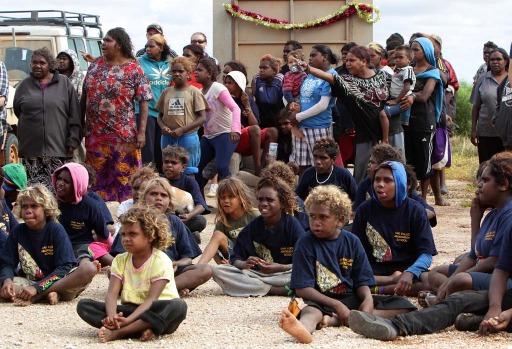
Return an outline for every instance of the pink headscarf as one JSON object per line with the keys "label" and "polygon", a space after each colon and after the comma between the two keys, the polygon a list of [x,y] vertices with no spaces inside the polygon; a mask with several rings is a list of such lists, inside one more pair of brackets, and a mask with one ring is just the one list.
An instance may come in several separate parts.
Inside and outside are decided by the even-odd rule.
{"label": "pink headscarf", "polygon": [[[74,188],[75,200],[71,203],[75,205],[81,202],[83,196],[86,194],[88,186],[89,178],[88,173],[86,169],[83,165],[76,163],[71,162],[63,165],[53,172],[52,177],[52,185],[56,191],[56,184],[58,173],[64,169],[67,169],[70,173],[73,183]],[[58,199],[62,198],[57,197]]]}

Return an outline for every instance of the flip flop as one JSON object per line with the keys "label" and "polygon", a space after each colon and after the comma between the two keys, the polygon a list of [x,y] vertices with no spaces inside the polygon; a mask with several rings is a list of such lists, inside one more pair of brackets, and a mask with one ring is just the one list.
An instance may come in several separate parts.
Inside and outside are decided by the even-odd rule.
{"label": "flip flop", "polygon": [[430,291],[420,291],[418,294],[418,304],[423,308],[427,308],[437,303],[436,300],[436,294]]}

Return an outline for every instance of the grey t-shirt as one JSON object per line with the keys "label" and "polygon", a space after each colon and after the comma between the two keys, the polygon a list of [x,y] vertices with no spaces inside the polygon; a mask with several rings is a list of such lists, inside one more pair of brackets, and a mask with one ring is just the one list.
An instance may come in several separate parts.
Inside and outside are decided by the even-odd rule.
{"label": "grey t-shirt", "polygon": [[478,122],[477,127],[478,136],[487,137],[500,137],[491,122],[496,107],[497,99],[497,89],[499,85],[497,81],[490,70],[480,77],[473,88],[470,100],[473,105],[480,107]]}

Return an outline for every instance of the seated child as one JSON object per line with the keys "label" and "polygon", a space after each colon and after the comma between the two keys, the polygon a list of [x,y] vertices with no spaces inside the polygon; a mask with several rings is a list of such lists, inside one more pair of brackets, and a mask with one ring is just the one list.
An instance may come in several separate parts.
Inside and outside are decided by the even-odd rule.
{"label": "seated child", "polygon": [[[491,159],[482,174],[476,193],[476,203],[470,212],[472,222],[480,222],[487,207],[493,208],[485,217],[479,228],[475,241],[468,256],[458,264],[447,264],[436,267],[428,273],[430,287],[438,296],[429,295],[425,292],[420,292],[419,297],[420,305],[431,305],[441,301],[454,292],[465,290],[488,290],[490,285],[492,275],[501,252],[505,237],[512,229],[512,191],[509,186],[501,183],[512,183],[512,157],[506,158]],[[512,279],[508,279],[507,288],[512,288]],[[496,188],[506,188],[506,190],[496,190]]]}
{"label": "seated child", "polygon": [[300,89],[303,82],[307,75],[302,69],[296,65],[296,60],[302,61],[306,60],[302,50],[298,48],[298,50],[291,51],[288,55],[288,59],[287,63],[290,70],[284,74],[282,90],[283,90],[283,97],[288,105],[293,102],[296,102],[298,97],[300,93]]}
{"label": "seated child", "polygon": [[[61,213],[59,217],[59,221],[64,227],[72,244],[79,265],[86,264],[88,268],[92,268],[92,261],[96,261],[107,266],[108,260],[101,257],[108,255],[113,240],[106,226],[103,214],[100,207],[94,199],[86,195],[89,182],[88,173],[85,167],[77,163],[70,162],[60,167],[52,174],[52,182],[56,195]],[[98,263],[95,263],[97,267],[100,267]]]}
{"label": "seated child", "polygon": [[[413,68],[410,64],[413,58],[413,54],[410,47],[404,45],[396,48],[394,52],[394,56],[396,67],[391,79],[391,85],[389,90],[390,94],[390,99],[385,103],[387,104],[378,116],[382,125],[387,122],[389,128],[389,122],[388,118],[395,115],[400,114],[400,117],[402,125],[409,125],[410,113],[410,109],[403,111],[400,107],[401,100],[406,96],[411,95],[415,85],[416,79]],[[383,142],[386,143],[385,137],[383,134]]]}
{"label": "seated child", "polygon": [[18,221],[17,220],[12,213],[5,199],[5,191],[2,189],[5,181],[5,173],[3,168],[0,168],[0,208],[1,212],[0,221],[0,252],[7,241],[8,236],[12,229],[18,225]]}
{"label": "seated child", "polygon": [[[160,335],[173,333],[185,318],[187,311],[187,304],[180,299],[176,287],[173,272],[173,263],[162,251],[171,241],[171,235],[166,217],[154,208],[136,205],[121,216],[122,230],[121,228],[122,243],[127,252],[116,256],[112,264],[112,271],[108,289],[104,302],[87,299],[80,300],[77,305],[77,313],[82,319],[93,327],[100,328],[98,335],[100,342],[106,342],[137,335],[141,341],[146,341]],[[116,304],[119,293],[121,297],[121,305]]]}
{"label": "seated child", "polygon": [[206,120],[206,112],[209,108],[207,101],[201,91],[197,87],[189,85],[188,80],[192,71],[192,67],[190,61],[184,57],[175,57],[171,64],[171,70],[173,77],[173,85],[165,89],[157,102],[156,107],[159,112],[157,121],[162,131],[161,144],[162,150],[169,145],[177,145],[186,149],[190,156],[190,163],[184,174],[191,175],[198,173],[198,167],[201,155],[199,139],[197,131]]}
{"label": "seated child", "polygon": [[[68,301],[78,296],[89,284],[96,273],[96,267],[91,273],[84,273],[85,268],[71,270],[75,267],[77,261],[75,257],[71,243],[65,230],[57,221],[60,212],[54,197],[44,185],[37,184],[20,191],[13,212],[25,221],[12,229],[0,256],[0,281],[1,287],[0,294],[1,298],[13,301],[17,304],[24,306],[35,302],[46,301],[51,305],[57,304],[59,300]],[[14,276],[19,264],[18,276]]]}
{"label": "seated child", "polygon": [[[163,178],[157,178],[146,181],[142,185],[140,196],[140,201],[158,209],[167,216],[171,229],[171,244],[166,247],[164,251],[173,262],[175,276],[176,286],[181,296],[185,296],[191,291],[208,281],[212,275],[211,266],[203,264],[199,265],[193,265],[192,260],[201,254],[201,250],[195,241],[191,238],[191,234],[181,220],[176,216],[172,214],[173,210],[171,203],[171,187],[167,180]],[[113,248],[115,254],[124,252],[121,245],[116,244]]]}
{"label": "seated child", "polygon": [[25,189],[27,185],[27,175],[24,166],[21,164],[8,164],[3,166],[4,172],[5,172],[3,188],[5,192],[5,198],[8,208],[12,210],[14,201],[16,202],[18,190]]}
{"label": "seated child", "polygon": [[315,187],[306,200],[306,208],[310,218],[311,230],[302,236],[294,247],[294,267],[292,271],[290,287],[297,297],[303,298],[305,305],[296,317],[287,309],[283,309],[279,326],[302,343],[312,343],[312,333],[319,327],[347,325],[350,310],[357,309],[383,316],[390,316],[417,308],[405,298],[394,296],[372,296],[369,287],[375,284],[372,270],[360,241],[356,236],[341,228],[351,213],[351,202],[347,195],[334,185]]}
{"label": "seated child", "polygon": [[[368,165],[368,172],[366,177],[358,184],[355,199],[353,205],[353,210],[356,211],[363,202],[371,198],[372,192],[372,180],[375,169],[382,163],[388,161],[396,161],[405,164],[404,154],[402,154],[400,150],[388,144],[383,143],[373,146],[370,152],[370,159]],[[405,166],[407,178],[407,193],[409,198],[413,199],[422,205],[424,208],[432,228],[437,225],[437,220],[434,208],[427,203],[416,191],[417,183],[416,175],[410,166]]]}
{"label": "seated child", "polygon": [[313,160],[314,166],[309,168],[304,171],[302,176],[296,189],[296,193],[301,199],[305,200],[311,189],[317,186],[331,184],[338,186],[347,193],[350,199],[354,201],[356,190],[356,183],[351,173],[346,169],[338,166],[334,164],[336,158],[339,153],[338,144],[331,138],[322,138],[316,142],[313,148]]}
{"label": "seated child", "polygon": [[380,294],[407,296],[417,295],[420,290],[429,290],[427,271],[431,264],[433,255],[437,254],[431,230],[424,209],[415,201],[407,197],[407,179],[403,163],[391,161],[382,163],[375,171],[373,178],[373,198],[360,205],[355,215],[352,231],[361,241],[369,260],[376,280],[376,284],[372,292]]}
{"label": "seated child", "polygon": [[89,164],[81,163],[86,169],[88,173],[89,179],[86,195],[92,198],[96,201],[100,208],[106,224],[108,230],[113,237],[116,234],[116,230],[112,216],[109,209],[106,204],[103,198],[98,194],[90,190],[92,186],[96,184],[96,174],[93,168]]}
{"label": "seated child", "polygon": [[219,182],[217,193],[217,215],[215,221],[215,227],[211,238],[204,250],[197,264],[206,264],[213,258],[217,264],[227,264],[231,255],[239,233],[249,223],[256,217],[260,215],[259,211],[253,207],[248,195],[249,189],[240,179],[234,177],[230,177]]}
{"label": "seated child", "polygon": [[292,112],[284,108],[280,112],[277,119],[278,127],[278,137],[277,144],[278,142],[277,155],[276,160],[281,161],[285,163],[289,163],[289,158],[292,152],[292,127],[291,118]]}
{"label": "seated child", "polygon": [[189,229],[192,233],[197,243],[201,243],[200,234],[206,227],[206,220],[202,215],[211,213],[200,190],[198,183],[195,179],[184,174],[186,168],[189,161],[189,155],[184,148],[173,145],[169,146],[162,150],[163,160],[163,164],[162,168],[165,176],[171,185],[175,187],[183,190],[191,194],[194,202],[194,208],[189,212],[179,213],[179,217]]}
{"label": "seated child", "polygon": [[230,260],[231,265],[220,265],[214,267],[213,275],[214,279],[227,295],[241,297],[272,295],[287,295],[291,293],[289,286],[292,264],[292,256],[295,243],[305,232],[298,221],[291,215],[297,206],[293,193],[287,184],[277,178],[265,177],[260,180],[257,190],[258,207],[261,215],[252,220],[238,235]]}

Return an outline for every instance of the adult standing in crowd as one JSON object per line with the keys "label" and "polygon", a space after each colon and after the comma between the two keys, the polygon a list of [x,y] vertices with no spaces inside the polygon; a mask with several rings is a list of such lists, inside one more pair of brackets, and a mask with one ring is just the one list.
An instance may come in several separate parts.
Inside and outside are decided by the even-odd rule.
{"label": "adult standing in crowd", "polygon": [[505,150],[512,151],[512,87],[510,83],[510,67],[509,69],[509,76],[506,77],[499,86],[497,90],[497,101],[495,113],[492,119],[492,123],[499,134],[502,140]]}
{"label": "adult standing in crowd", "polygon": [[7,70],[5,64],[0,60],[0,136],[4,134],[5,130],[4,128],[6,124],[7,115],[5,107],[7,103],[8,99],[9,87],[9,83]]}
{"label": "adult standing in crowd", "polygon": [[[294,108],[292,115],[292,123],[299,126],[301,132],[304,134],[303,139],[292,135],[293,149],[289,160],[299,165],[301,173],[309,167],[313,165],[313,148],[316,142],[323,138],[333,138],[332,125],[332,110],[336,99],[331,94],[331,88],[328,82],[323,80],[313,74],[309,74],[301,85],[299,101],[300,108]],[[338,58],[327,45],[314,45],[310,51],[309,64],[313,67],[323,72],[333,75],[337,75],[336,71],[330,65],[337,64]]]}
{"label": "adult standing in crowd", "polygon": [[29,184],[41,183],[53,192],[51,174],[58,168],[71,159],[74,151],[80,144],[81,126],[80,121],[79,104],[75,88],[69,79],[58,72],[56,59],[46,47],[34,51],[30,61],[31,75],[21,81],[16,90],[13,102],[14,112],[18,118],[19,153],[27,173],[27,179]]}
{"label": "adult standing in crowd", "polygon": [[197,44],[190,44],[183,47],[183,56],[187,58],[191,63],[192,72],[190,74],[190,78],[187,84],[197,87],[198,89],[202,89],[202,85],[196,81],[195,75],[195,71],[200,60],[206,58],[204,49],[201,45]]}
{"label": "adult standing in crowd", "polygon": [[[148,116],[145,135],[146,142],[141,152],[142,163],[144,164],[153,162],[160,173],[162,172],[161,132],[160,127],[157,122],[159,112],[156,108],[157,101],[162,93],[169,85],[172,79],[170,75],[170,62],[171,58],[170,49],[164,37],[160,34],[156,34],[149,38],[146,44],[146,51],[138,60],[142,68],[150,83],[154,99],[149,101],[148,108]],[[140,109],[138,101],[135,105],[137,118],[140,118]]]}
{"label": "adult standing in crowd", "polygon": [[[84,82],[84,90],[81,101],[82,119],[86,126],[86,146],[87,150],[86,161],[95,170],[97,177],[97,183],[91,188],[107,201],[124,201],[131,197],[131,188],[128,180],[141,167],[141,154],[140,149],[144,147],[146,139],[145,135],[148,112],[148,101],[153,98],[149,82],[142,68],[132,53],[133,48],[131,40],[124,29],[118,27],[108,31],[104,38],[101,46],[103,54],[91,64]],[[137,131],[135,112],[135,101],[139,101],[140,123]]]}
{"label": "adult standing in crowd", "polygon": [[[153,36],[157,34],[164,36],[162,27],[158,24],[154,23],[147,26],[146,35],[146,40],[148,40]],[[136,56],[137,58],[143,56],[146,52],[146,47],[144,47],[136,52]],[[178,55],[174,50],[170,49],[170,54],[171,58],[177,57]]]}
{"label": "adult standing in crowd", "polygon": [[470,101],[473,105],[472,110],[472,119],[471,140],[472,144],[478,147],[479,163],[488,160],[495,154],[504,150],[503,142],[499,135],[498,131],[494,128],[491,122],[493,116],[496,109],[497,101],[497,88],[507,75],[509,67],[509,57],[506,51],[500,47],[491,51],[489,59],[490,70],[480,77],[473,88]]}
{"label": "adult standing in crowd", "polygon": [[372,67],[375,69],[381,70],[391,75],[393,75],[393,71],[389,66],[385,65],[383,65],[382,61],[386,59],[386,53],[383,47],[379,43],[375,42],[370,42],[367,46],[370,51],[370,55],[371,63]]}
{"label": "adult standing in crowd", "polygon": [[483,45],[483,58],[484,62],[478,69],[474,77],[473,78],[473,86],[478,80],[478,79],[488,71],[489,71],[489,56],[491,52],[492,51],[498,47],[494,42],[490,41],[489,41]]}
{"label": "adult standing in crowd", "polygon": [[205,34],[201,32],[196,32],[194,33],[193,33],[190,40],[190,44],[194,45],[195,44],[199,45],[203,48],[204,52],[204,58],[207,58],[213,60],[217,66],[220,73],[221,69],[219,61],[214,57],[209,55],[206,51],[207,42],[207,38]]}

